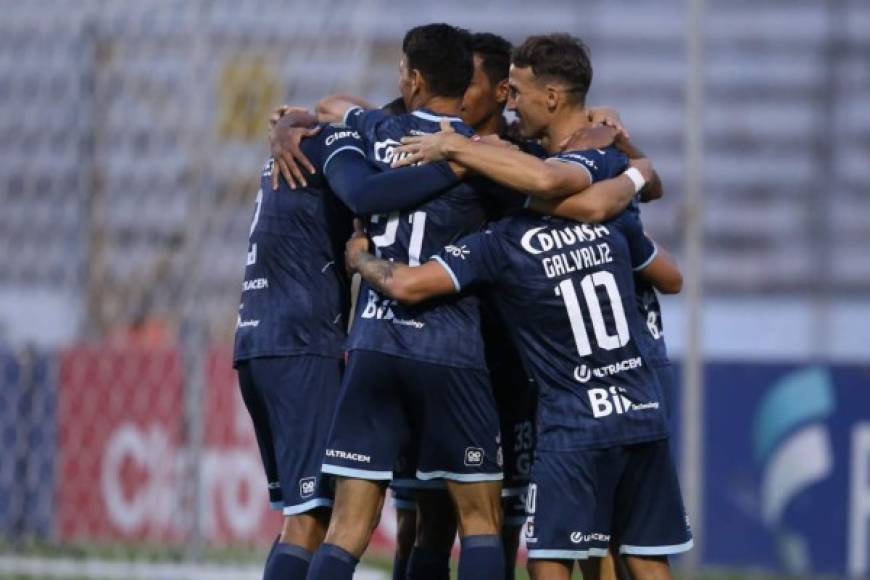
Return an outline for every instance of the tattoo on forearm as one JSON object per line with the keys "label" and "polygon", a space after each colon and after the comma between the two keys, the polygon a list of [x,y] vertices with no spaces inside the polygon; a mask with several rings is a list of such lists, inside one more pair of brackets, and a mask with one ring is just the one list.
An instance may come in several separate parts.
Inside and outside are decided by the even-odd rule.
{"label": "tattoo on forearm", "polygon": [[389,295],[390,293],[388,287],[396,269],[398,268],[398,264],[379,258],[367,252],[360,255],[358,261],[357,270],[363,278],[376,288],[375,289],[381,293]]}

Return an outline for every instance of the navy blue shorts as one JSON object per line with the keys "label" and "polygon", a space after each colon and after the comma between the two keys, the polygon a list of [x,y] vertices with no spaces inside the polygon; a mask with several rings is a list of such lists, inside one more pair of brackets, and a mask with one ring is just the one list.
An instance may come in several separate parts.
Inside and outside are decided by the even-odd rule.
{"label": "navy blue shorts", "polygon": [[605,556],[613,539],[621,554],[655,556],[676,554],[689,550],[693,543],[675,469],[667,439],[644,443],[579,451],[557,452],[543,451],[536,455],[528,497],[526,538],[530,559],[565,559],[574,560]]}
{"label": "navy blue shorts", "polygon": [[502,492],[505,524],[511,526],[521,526],[525,520],[525,495],[528,487],[536,441],[536,426],[537,390],[534,382],[529,381],[519,364],[505,364],[492,368],[491,375],[499,414],[500,428],[502,434],[504,482]]}
{"label": "navy blue shorts", "polygon": [[239,362],[237,368],[242,395],[252,418],[270,489],[270,497],[273,507],[278,507],[278,501],[285,516],[299,514],[315,508],[332,505],[331,481],[321,476],[320,469],[331,419],[334,413],[340,387],[342,363],[339,359],[309,355],[255,358]]}
{"label": "navy blue shorts", "polygon": [[488,375],[485,371],[434,364],[363,350],[354,350],[350,354],[339,403],[332,425],[322,469],[324,473],[360,479],[388,481],[392,479],[397,460],[410,448],[417,461],[416,478],[425,481],[440,479],[466,482],[502,480],[498,419]]}

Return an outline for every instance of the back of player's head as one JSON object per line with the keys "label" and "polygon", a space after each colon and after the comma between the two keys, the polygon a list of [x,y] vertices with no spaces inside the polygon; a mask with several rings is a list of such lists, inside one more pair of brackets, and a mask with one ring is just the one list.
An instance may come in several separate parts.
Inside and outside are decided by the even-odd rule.
{"label": "back of player's head", "polygon": [[425,80],[431,92],[436,95],[447,97],[462,97],[473,77],[473,63],[471,45],[471,35],[468,31],[442,23],[437,23],[415,27],[408,31],[403,40],[402,49],[406,59],[408,70],[418,70]]}
{"label": "back of player's head", "polygon": [[515,49],[512,58],[512,64],[517,67],[524,68],[530,67],[536,78],[545,82],[557,82],[563,84],[565,88],[580,104],[584,103],[591,83],[593,71],[588,48],[581,40],[566,34],[551,34],[528,37],[520,46]]}
{"label": "back of player's head", "polygon": [[491,33],[474,33],[472,37],[472,52],[481,58],[483,69],[490,81],[494,86],[508,77],[511,58],[512,47],[511,43],[502,37]]}

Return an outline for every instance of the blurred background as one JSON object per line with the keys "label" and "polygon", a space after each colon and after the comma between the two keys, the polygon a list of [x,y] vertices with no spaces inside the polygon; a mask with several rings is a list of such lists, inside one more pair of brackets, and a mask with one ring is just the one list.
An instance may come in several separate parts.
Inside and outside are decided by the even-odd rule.
{"label": "blurred background", "polygon": [[[279,524],[266,510],[265,486],[249,420],[238,395],[230,355],[253,204],[266,147],[267,115],[280,103],[311,106],[325,93],[343,91],[384,103],[396,96],[401,37],[410,26],[439,20],[518,41],[530,34],[563,31],[582,37],[591,48],[595,72],[590,102],[618,108],[634,139],[654,161],[665,183],[666,198],[643,209],[646,229],[680,258],[689,281],[684,296],[663,300],[664,335],[683,378],[673,432],[698,548],[681,563],[685,577],[868,577],[870,573],[870,184],[870,5],[864,0],[716,0],[698,1],[632,0],[388,2],[384,0],[80,0],[76,2],[0,0],[0,578],[259,578],[259,566]],[[393,516],[387,507],[365,573],[373,577],[392,549]]]}

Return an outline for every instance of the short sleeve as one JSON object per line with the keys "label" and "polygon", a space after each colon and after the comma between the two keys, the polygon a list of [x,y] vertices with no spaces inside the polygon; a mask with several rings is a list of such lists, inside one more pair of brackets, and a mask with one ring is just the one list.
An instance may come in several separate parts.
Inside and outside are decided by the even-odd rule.
{"label": "short sleeve", "polygon": [[450,275],[457,293],[465,288],[476,285],[497,282],[500,274],[505,268],[505,254],[499,236],[491,230],[487,230],[464,237],[454,244],[445,247],[431,259],[437,261]]}
{"label": "short sleeve", "polygon": [[360,156],[365,157],[364,145],[360,135],[357,131],[346,126],[330,124],[324,127],[319,135],[323,146],[322,156],[323,162],[321,168],[322,172],[325,174],[330,163],[336,155],[345,151],[359,154]]}
{"label": "short sleeve", "polygon": [[639,271],[647,267],[655,258],[657,254],[657,250],[655,245],[646,235],[643,230],[643,226],[638,213],[624,211],[617,221],[627,240],[631,257],[632,270]]}
{"label": "short sleeve", "polygon": [[590,177],[590,182],[595,182],[609,177],[606,173],[606,162],[604,152],[599,150],[585,150],[583,151],[574,151],[562,152],[550,158],[554,160],[579,166],[586,170]]}
{"label": "short sleeve", "polygon": [[374,134],[374,130],[378,123],[391,116],[387,112],[379,109],[366,109],[358,107],[352,107],[346,111],[343,121],[343,124],[355,130],[367,139]]}

